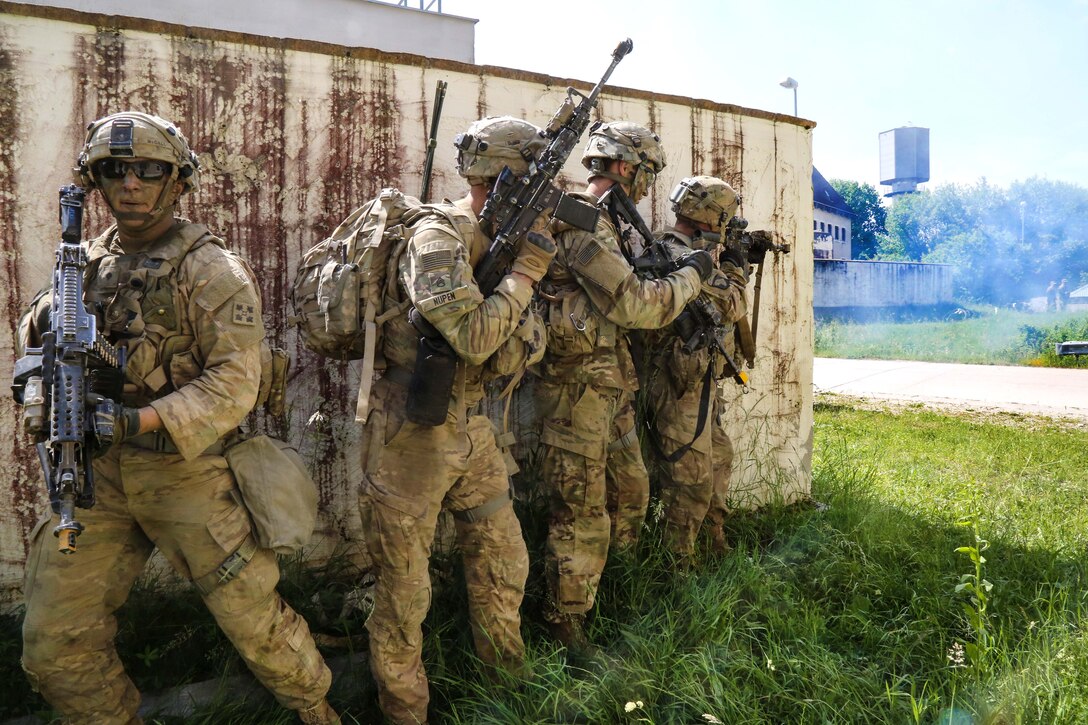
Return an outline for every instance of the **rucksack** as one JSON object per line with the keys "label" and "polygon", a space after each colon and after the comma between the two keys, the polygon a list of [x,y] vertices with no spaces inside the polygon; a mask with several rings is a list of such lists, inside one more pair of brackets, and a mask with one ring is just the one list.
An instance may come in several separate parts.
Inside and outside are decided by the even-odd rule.
{"label": "rucksack", "polygon": [[370,383],[374,373],[376,352],[381,349],[381,330],[384,323],[407,309],[409,302],[390,310],[384,310],[387,280],[395,280],[399,258],[412,234],[410,223],[425,208],[421,201],[394,188],[384,188],[377,197],[359,207],[338,226],[329,237],[310,248],[302,257],[290,291],[293,314],[288,321],[298,327],[302,342],[309,349],[323,356],[340,360],[364,359],[359,418],[365,421]]}

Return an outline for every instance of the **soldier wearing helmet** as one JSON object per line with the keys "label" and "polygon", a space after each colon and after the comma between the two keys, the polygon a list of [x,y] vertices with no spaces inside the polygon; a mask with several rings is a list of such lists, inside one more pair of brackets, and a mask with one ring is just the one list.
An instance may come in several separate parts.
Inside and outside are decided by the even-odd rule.
{"label": "soldier wearing helmet", "polygon": [[[513,510],[507,468],[488,417],[477,412],[487,380],[521,372],[542,355],[545,335],[541,320],[529,308],[534,286],[543,276],[556,250],[543,221],[521,241],[512,270],[486,298],[472,275],[491,243],[478,218],[497,177],[505,167],[522,176],[545,143],[537,127],[520,119],[501,117],[478,120],[456,138],[458,172],[469,182],[468,194],[461,200],[426,206],[417,216],[403,220],[413,229],[387,292],[387,308],[412,309],[385,323],[382,348],[387,367],[371,393],[363,438],[366,443],[364,482],[360,490],[360,510],[377,577],[373,612],[366,625],[370,635],[370,661],[383,713],[393,724],[427,722],[428,684],[421,657],[422,625],[431,601],[428,562],[439,512],[444,507],[452,512],[464,565],[473,638],[479,658],[489,666],[519,672],[524,655],[519,612],[528,571],[528,557],[519,522]],[[455,367],[452,399],[439,400],[437,426],[409,420],[411,390],[426,387],[428,380],[420,375],[422,335],[445,349]]]}
{"label": "soldier wearing helmet", "polygon": [[713,262],[705,252],[687,257],[679,270],[658,281],[637,278],[623,251],[618,222],[603,196],[625,192],[635,201],[643,197],[666,162],[658,135],[628,120],[597,125],[591,131],[582,161],[590,173],[586,192],[573,196],[604,208],[594,232],[586,232],[557,221],[552,225],[558,252],[537,293],[548,327],[548,343],[535,388],[538,412],[542,417],[542,478],[550,500],[549,529],[545,566],[549,595],[545,615],[553,634],[576,659],[594,653],[583,628],[586,615],[592,608],[611,542],[620,550],[629,550],[635,542],[645,516],[649,495],[648,477],[638,445],[632,396],[638,385],[626,335],[628,329],[652,329],[668,325],[699,292],[702,278],[710,273]]}
{"label": "soldier wearing helmet", "polygon": [[[662,329],[644,335],[646,396],[650,404],[660,445],[666,456],[662,461],[661,498],[664,504],[665,538],[674,555],[687,560],[693,555],[696,536],[707,515],[716,486],[727,489],[733,457],[733,447],[722,426],[723,400],[716,394],[709,424],[700,431],[698,425],[705,375],[712,364],[712,379],[719,382],[727,373],[725,360],[706,347],[690,352],[683,349],[684,342],[671,330]],[[669,196],[676,219],[674,225],[654,235],[665,243],[658,249],[678,260],[695,248],[711,251],[717,260],[716,270],[703,284],[703,295],[715,306],[724,324],[717,329],[718,341],[733,357],[733,324],[746,316],[747,263],[737,250],[721,247],[721,233],[738,208],[741,199],[725,181],[707,175],[682,179]],[[709,523],[713,545],[718,549],[726,548],[720,510]],[[672,454],[690,446],[676,461],[667,460]]]}
{"label": "soldier wearing helmet", "polygon": [[[276,594],[279,571],[275,553],[257,546],[233,476],[223,456],[225,443],[257,402],[264,339],[259,292],[249,265],[205,227],[176,216],[178,198],[199,186],[199,165],[184,136],[174,124],[153,115],[124,111],[90,123],[75,174],[82,185],[98,190],[116,222],[89,244],[84,290],[87,307],[98,316],[98,329],[129,353],[112,445],[94,463],[97,504],[83,514],[86,548],[67,558],[51,542],[48,518],[34,530],[27,567],[23,665],[34,685],[67,722],[138,723],[139,693],[124,671],[113,642],[116,612],[156,547],[182,577],[191,580],[218,623],[260,681],[307,723],[339,723],[325,699],[332,678],[303,619]],[[40,311],[51,303],[43,293],[20,322],[20,346],[40,345]]]}

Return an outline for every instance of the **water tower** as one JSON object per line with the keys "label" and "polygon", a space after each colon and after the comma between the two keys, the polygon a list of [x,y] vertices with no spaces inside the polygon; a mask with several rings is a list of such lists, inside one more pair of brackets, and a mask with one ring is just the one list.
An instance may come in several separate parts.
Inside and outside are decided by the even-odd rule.
{"label": "water tower", "polygon": [[916,191],[918,184],[928,181],[930,177],[929,156],[929,128],[906,126],[879,133],[880,169],[880,184],[892,187],[886,196],[890,197]]}

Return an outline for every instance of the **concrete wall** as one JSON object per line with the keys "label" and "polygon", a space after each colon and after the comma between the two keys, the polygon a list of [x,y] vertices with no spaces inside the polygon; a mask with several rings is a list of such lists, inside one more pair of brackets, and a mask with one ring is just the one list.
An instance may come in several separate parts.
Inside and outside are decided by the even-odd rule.
{"label": "concrete wall", "polygon": [[813,304],[817,308],[902,306],[909,305],[934,305],[953,301],[953,269],[952,265],[890,262],[815,260]]}
{"label": "concrete wall", "polygon": [[[350,210],[388,184],[418,193],[435,80],[449,81],[434,178],[434,196],[461,196],[464,186],[455,172],[451,137],[481,115],[511,113],[544,124],[559,104],[569,83],[588,90],[588,84],[510,70],[300,41],[285,41],[0,2],[0,223],[0,291],[0,379],[11,379],[13,331],[19,311],[48,277],[57,238],[56,187],[67,182],[86,122],[127,107],[152,112],[177,121],[201,156],[203,172],[200,192],[182,202],[185,215],[211,226],[251,260],[263,286],[266,325],[275,341],[296,356],[288,398],[291,413],[282,420],[258,419],[255,425],[293,441],[311,466],[320,488],[322,514],[312,553],[318,557],[337,545],[356,546],[362,541],[355,497],[359,474],[356,424],[352,423],[358,375],[350,365],[331,363],[306,352],[286,325],[288,284],[300,254],[327,234]],[[681,176],[696,173],[721,175],[742,193],[751,229],[771,229],[797,251],[769,265],[763,281],[759,347],[751,394],[737,397],[728,427],[739,437],[735,491],[742,505],[753,505],[777,495],[791,500],[809,490],[812,425],[812,261],[805,244],[812,222],[810,121],[662,94],[611,88],[601,97],[600,114],[607,118],[629,118],[659,130],[668,150],[668,166],[641,210],[653,227],[665,224],[668,192]],[[28,533],[45,505],[37,458],[17,430],[18,413],[9,398],[0,395],[0,476],[14,485],[0,487],[0,592],[13,597],[21,576]],[[109,218],[96,197],[87,212],[86,233],[100,231]],[[579,187],[585,178],[575,154],[559,182],[568,187]],[[602,40],[599,66],[584,71],[590,79],[606,68],[613,41]],[[623,83],[622,64],[613,77]]]}
{"label": "concrete wall", "polygon": [[474,62],[474,19],[398,6],[369,0],[185,0],[181,2],[149,2],[145,0],[21,0],[27,4],[119,16],[147,18],[179,25],[215,29],[273,37],[285,37],[396,52],[413,53],[470,63]]}

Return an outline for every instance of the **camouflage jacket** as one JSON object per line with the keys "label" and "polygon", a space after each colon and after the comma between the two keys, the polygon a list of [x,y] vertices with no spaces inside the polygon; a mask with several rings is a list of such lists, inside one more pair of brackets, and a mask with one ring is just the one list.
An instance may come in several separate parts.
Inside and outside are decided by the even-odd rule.
{"label": "camouflage jacket", "polygon": [[[639,387],[625,331],[629,329],[652,329],[667,326],[700,291],[699,276],[695,269],[685,268],[659,280],[644,280],[636,276],[620,247],[620,234],[607,214],[602,214],[594,232],[586,232],[560,222],[553,222],[552,230],[557,246],[557,254],[538,290],[539,303],[548,331],[547,350],[537,373],[549,381],[586,382],[599,386],[633,391]],[[585,193],[573,196],[592,204],[599,203],[595,196]]]}
{"label": "camouflage jacket", "polygon": [[[543,353],[544,333],[539,318],[528,310],[533,288],[527,281],[507,274],[490,297],[484,298],[473,276],[473,270],[491,245],[466,199],[453,202],[446,200],[439,210],[426,211],[423,217],[412,221],[414,232],[399,259],[397,280],[387,292],[387,306],[400,304],[405,298],[445,337],[462,361],[464,380],[464,404],[469,407],[483,398],[483,382],[501,375],[513,374],[535,361]],[[404,313],[386,323],[383,338],[383,351],[387,364],[412,370],[414,366],[419,335]]]}
{"label": "camouflage jacket", "polygon": [[[665,328],[644,333],[642,339],[645,360],[648,364],[648,374],[668,374],[678,396],[698,387],[710,361],[710,351],[704,348],[688,355],[681,348],[682,342],[671,329]],[[721,314],[724,325],[720,332],[719,341],[727,352],[735,358],[733,338],[733,324],[747,315],[745,289],[748,279],[747,270],[739,268],[729,261],[717,261],[718,269],[703,283],[702,292]],[[706,249],[714,253],[716,245],[707,245],[700,239],[687,236],[670,227],[655,233],[655,239],[662,240],[667,254],[675,261],[694,249]],[[719,379],[725,375],[725,364],[721,356],[716,356],[715,379]]]}
{"label": "camouflage jacket", "polygon": [[[115,225],[89,243],[84,296],[89,309],[96,315],[101,331],[110,341],[128,348],[124,405],[134,407],[149,405],[155,409],[174,444],[186,459],[195,458],[224,435],[234,430],[255,405],[261,382],[262,347],[264,336],[260,294],[249,266],[204,227],[179,218],[171,229],[146,249],[128,255],[119,244]],[[40,345],[40,327],[48,321],[49,294],[41,294],[20,322],[19,338],[23,347]]]}

